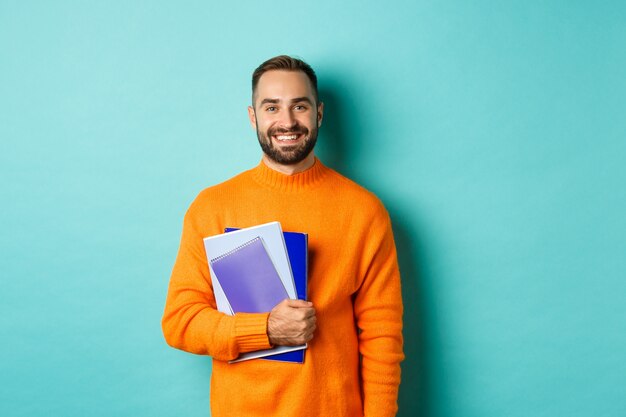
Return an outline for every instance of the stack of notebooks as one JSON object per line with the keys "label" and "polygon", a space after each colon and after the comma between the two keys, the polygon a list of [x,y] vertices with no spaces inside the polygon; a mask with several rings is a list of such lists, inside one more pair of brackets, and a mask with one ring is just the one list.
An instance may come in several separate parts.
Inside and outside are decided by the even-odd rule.
{"label": "stack of notebooks", "polygon": [[[218,311],[231,315],[240,312],[253,313],[270,311],[273,307],[285,298],[306,300],[307,290],[308,235],[304,233],[282,232],[279,221],[243,229],[227,228],[224,234],[208,237],[204,241]],[[260,358],[284,362],[303,363],[306,344],[298,346],[280,346],[270,349],[241,354],[234,362]]]}

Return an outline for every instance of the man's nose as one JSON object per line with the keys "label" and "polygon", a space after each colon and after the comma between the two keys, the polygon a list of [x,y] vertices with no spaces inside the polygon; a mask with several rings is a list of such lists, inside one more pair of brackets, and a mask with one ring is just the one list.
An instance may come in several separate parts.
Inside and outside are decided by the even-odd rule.
{"label": "man's nose", "polygon": [[280,126],[284,128],[289,129],[295,127],[297,124],[296,118],[295,118],[293,113],[291,110],[287,110],[281,113]]}

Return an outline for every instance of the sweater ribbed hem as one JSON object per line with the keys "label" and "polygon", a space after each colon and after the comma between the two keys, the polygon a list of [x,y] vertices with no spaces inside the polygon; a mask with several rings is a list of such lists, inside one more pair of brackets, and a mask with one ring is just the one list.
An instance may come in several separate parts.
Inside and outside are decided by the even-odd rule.
{"label": "sweater ribbed hem", "polygon": [[316,157],[313,166],[306,170],[295,174],[289,175],[276,171],[267,166],[263,161],[256,167],[251,170],[252,175],[255,181],[266,186],[283,191],[296,191],[312,185],[323,179],[330,171],[330,170],[321,163]]}
{"label": "sweater ribbed hem", "polygon": [[250,352],[263,349],[267,349],[271,347],[267,333],[267,324],[269,313],[256,313],[252,314],[246,313],[237,313],[235,316],[236,320],[235,325],[235,334],[240,353]]}

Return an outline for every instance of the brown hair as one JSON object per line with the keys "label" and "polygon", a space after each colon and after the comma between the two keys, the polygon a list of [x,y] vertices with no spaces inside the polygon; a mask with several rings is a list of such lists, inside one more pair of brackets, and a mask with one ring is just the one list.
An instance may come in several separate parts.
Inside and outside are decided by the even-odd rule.
{"label": "brown hair", "polygon": [[256,68],[252,76],[252,84],[253,102],[254,100],[254,96],[258,82],[262,75],[266,72],[273,70],[300,71],[304,73],[309,79],[313,88],[314,96],[316,101],[318,100],[317,79],[315,72],[307,63],[299,59],[285,55],[281,55],[269,59]]}

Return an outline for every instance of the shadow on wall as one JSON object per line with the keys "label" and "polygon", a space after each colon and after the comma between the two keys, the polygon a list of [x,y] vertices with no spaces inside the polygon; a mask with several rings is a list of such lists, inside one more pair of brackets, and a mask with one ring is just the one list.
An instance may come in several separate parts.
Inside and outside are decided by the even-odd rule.
{"label": "shadow on wall", "polygon": [[426,334],[433,332],[427,332],[428,321],[426,293],[423,289],[424,281],[424,275],[419,268],[420,263],[419,238],[412,230],[409,224],[405,223],[406,218],[395,211],[393,205],[387,207],[391,216],[401,275],[404,310],[403,327],[405,360],[402,365],[402,379],[399,396],[399,408],[398,417],[407,417],[414,416],[425,417],[433,415],[429,402],[432,398],[430,364],[427,347],[433,344],[427,342]]}
{"label": "shadow on wall", "polygon": [[[427,346],[434,345],[426,341],[427,325],[426,301],[423,281],[424,275],[420,270],[420,239],[417,235],[414,214],[402,215],[393,201],[393,190],[383,200],[392,220],[402,279],[402,287],[404,306],[404,352],[406,357],[402,365],[402,382],[400,388],[398,417],[424,417],[431,416],[431,376],[429,368],[429,356]],[[358,150],[363,144],[363,136],[364,123],[362,109],[354,108],[356,100],[350,98],[350,89],[344,81],[337,78],[333,80],[324,80],[324,84],[331,88],[321,89],[320,95],[325,104],[325,110],[323,126],[320,131],[320,140],[316,151],[324,163],[369,189],[368,185],[351,166],[352,155],[358,154]],[[400,195],[399,189],[396,196]]]}
{"label": "shadow on wall", "polygon": [[349,164],[350,160],[346,148],[347,144],[354,145],[356,142],[354,134],[350,137],[344,129],[347,123],[355,123],[355,121],[349,121],[343,113],[346,109],[341,103],[340,91],[339,88],[326,90],[322,89],[319,92],[320,98],[324,103],[324,116],[322,125],[320,128],[320,136],[316,145],[315,152],[320,158],[324,164],[350,177],[350,174],[347,172],[350,168]]}

